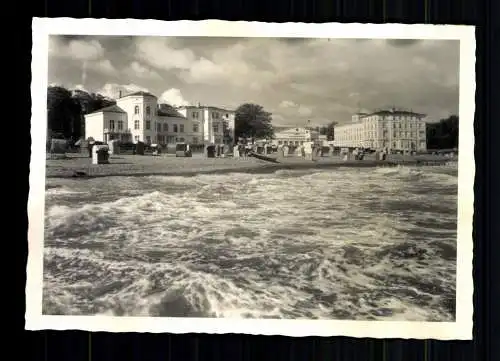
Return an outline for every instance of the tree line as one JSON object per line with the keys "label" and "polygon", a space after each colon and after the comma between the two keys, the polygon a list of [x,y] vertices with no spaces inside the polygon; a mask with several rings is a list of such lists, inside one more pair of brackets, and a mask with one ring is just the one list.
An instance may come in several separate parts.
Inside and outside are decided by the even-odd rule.
{"label": "tree line", "polygon": [[438,122],[434,123],[428,123],[426,132],[427,144],[427,149],[435,150],[442,149],[449,149],[458,148],[459,120],[458,116],[452,115],[447,118],[442,119]]}
{"label": "tree line", "polygon": [[85,126],[84,115],[114,104],[116,102],[99,94],[78,90],[71,91],[61,86],[49,86],[47,90],[47,126],[49,138],[71,139],[76,140],[85,135]]}

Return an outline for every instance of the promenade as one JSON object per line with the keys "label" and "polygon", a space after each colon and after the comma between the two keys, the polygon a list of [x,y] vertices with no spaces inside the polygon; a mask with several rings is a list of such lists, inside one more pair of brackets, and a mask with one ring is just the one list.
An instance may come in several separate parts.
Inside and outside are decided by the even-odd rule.
{"label": "promenade", "polygon": [[444,164],[451,160],[440,156],[418,156],[414,157],[392,156],[386,161],[376,161],[373,156],[368,156],[362,161],[344,161],[338,156],[322,157],[312,161],[297,157],[290,157],[279,159],[280,163],[272,163],[251,157],[245,158],[206,158],[201,155],[196,154],[191,158],[187,158],[163,155],[159,156],[117,155],[112,155],[109,160],[109,164],[93,165],[91,159],[80,154],[68,154],[64,159],[47,159],[46,164],[46,178],[88,178],[108,176],[144,176],[156,175],[189,176],[200,174],[216,174],[236,172],[259,173],[271,172],[282,169],[332,169],[340,167],[372,167],[406,165],[417,165],[429,162],[436,164]]}

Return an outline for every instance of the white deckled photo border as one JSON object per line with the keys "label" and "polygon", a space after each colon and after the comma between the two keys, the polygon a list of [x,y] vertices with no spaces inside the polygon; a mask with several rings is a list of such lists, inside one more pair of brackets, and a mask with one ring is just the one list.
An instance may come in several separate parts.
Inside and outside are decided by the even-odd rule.
{"label": "white deckled photo border", "polygon": [[[475,28],[470,26],[382,24],[351,24],[329,23],[321,24],[287,23],[233,22],[215,20],[166,22],[157,20],[107,19],[33,18],[32,76],[31,93],[32,97],[30,187],[28,203],[29,228],[28,233],[29,252],[27,266],[26,303],[26,329],[31,330],[51,329],[56,330],[78,329],[91,331],[173,333],[233,333],[296,336],[340,336],[359,337],[433,339],[448,340],[455,339],[472,340],[473,320],[473,227],[475,164],[474,155],[475,73]],[[47,115],[48,41],[51,34],[84,35],[250,37],[341,38],[396,39],[443,39],[460,41],[459,135],[458,206],[456,313],[456,322],[419,322],[264,319],[128,317],[96,316],[49,316],[42,313],[44,219],[46,157],[45,150]]]}

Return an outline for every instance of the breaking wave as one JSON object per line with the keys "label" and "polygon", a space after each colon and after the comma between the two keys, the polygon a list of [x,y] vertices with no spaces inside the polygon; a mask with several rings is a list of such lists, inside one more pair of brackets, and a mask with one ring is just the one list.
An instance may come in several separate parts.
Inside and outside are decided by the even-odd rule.
{"label": "breaking wave", "polygon": [[193,177],[110,177],[79,181],[68,179],[50,179],[46,202],[43,310],[45,314],[74,315],[102,314],[136,316],[282,318],[431,321],[453,320],[455,316],[457,179],[456,168],[401,168],[341,169],[333,171],[280,170],[272,174],[251,174],[201,175]]}

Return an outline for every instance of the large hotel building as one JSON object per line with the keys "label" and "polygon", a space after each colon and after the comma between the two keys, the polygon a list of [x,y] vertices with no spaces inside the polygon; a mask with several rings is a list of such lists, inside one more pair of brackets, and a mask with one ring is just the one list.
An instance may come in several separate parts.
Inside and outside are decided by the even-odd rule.
{"label": "large hotel building", "polygon": [[371,113],[357,113],[352,116],[352,122],[348,124],[343,124],[335,127],[334,136],[334,145],[340,147],[356,147],[372,149],[381,149],[385,148],[395,151],[426,151],[426,128],[425,115],[404,110],[393,109],[387,110],[381,110]]}

